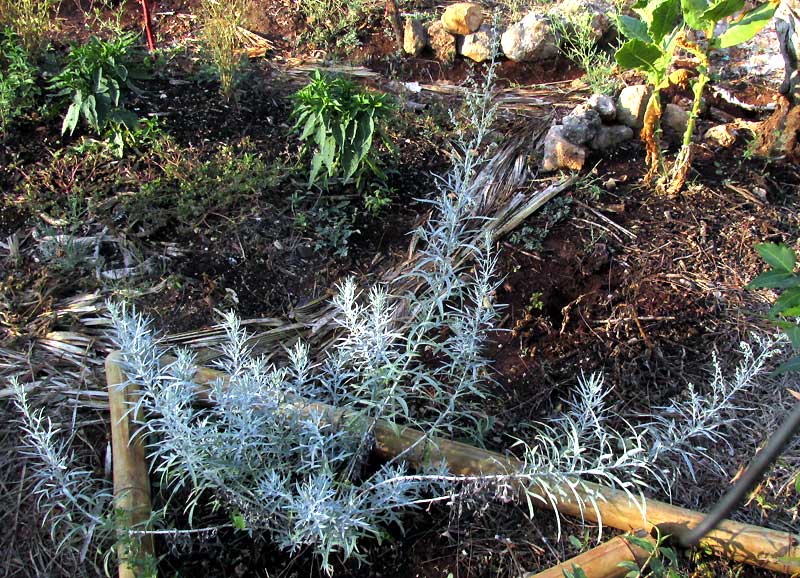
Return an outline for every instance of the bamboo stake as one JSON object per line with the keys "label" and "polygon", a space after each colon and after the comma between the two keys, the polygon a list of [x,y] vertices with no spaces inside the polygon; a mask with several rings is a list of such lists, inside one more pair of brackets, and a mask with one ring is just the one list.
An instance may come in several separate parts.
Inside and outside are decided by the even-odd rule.
{"label": "bamboo stake", "polygon": [[[126,384],[121,365],[121,356],[119,352],[113,352],[107,357],[105,366],[107,379],[111,426],[115,521],[120,537],[130,530],[144,530],[152,511],[148,470],[145,458],[145,440],[140,436],[133,437],[134,432],[130,411],[131,404],[135,401],[136,393]],[[152,558],[154,551],[153,537],[147,534],[126,536],[118,544],[119,578],[140,578],[145,575],[142,562]]]}
{"label": "bamboo stake", "polygon": [[[551,487],[560,494],[554,505],[560,513],[630,532],[643,528],[649,534],[656,525],[662,534],[668,534],[678,539],[705,518],[704,514],[643,497],[640,502],[635,502],[623,491],[583,481],[574,487]],[[414,466],[430,463],[445,463],[451,473],[467,476],[490,475],[508,475],[520,472],[525,464],[518,459],[458,442],[437,438],[428,438],[424,432],[411,428],[401,428],[398,433],[388,422],[378,421],[373,433],[376,441],[375,454],[388,460],[404,452],[405,461]],[[698,544],[721,557],[788,574],[800,573],[800,536],[793,534],[725,519]],[[195,373],[195,381],[200,387],[197,392],[199,401],[208,401],[206,385],[217,380],[227,381],[227,376],[219,371],[201,367]],[[307,411],[319,411],[330,423],[338,423],[346,417],[345,411],[322,404],[304,402],[297,406]],[[551,510],[550,502],[525,495],[535,506]],[[118,363],[118,354],[110,354],[108,364]],[[586,505],[592,501],[596,502],[596,509]],[[141,468],[146,471],[143,455]],[[164,357],[163,362],[168,363],[172,359]]]}
{"label": "bamboo stake", "polygon": [[[622,578],[631,570],[618,565],[623,562],[628,561],[634,562],[641,568],[648,558],[650,554],[642,548],[631,542],[621,535],[588,551],[548,569],[538,573],[525,573],[522,578],[565,578],[565,571],[574,572],[575,567],[582,569],[588,578]],[[637,535],[655,545],[655,540],[641,530]]]}

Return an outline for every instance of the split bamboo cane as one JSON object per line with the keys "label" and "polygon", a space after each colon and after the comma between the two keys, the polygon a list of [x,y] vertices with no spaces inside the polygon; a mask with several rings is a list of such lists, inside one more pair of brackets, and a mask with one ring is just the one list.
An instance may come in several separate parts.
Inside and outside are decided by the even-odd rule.
{"label": "split bamboo cane", "polygon": [[[130,413],[131,404],[135,402],[136,393],[126,382],[118,357],[112,354],[107,357],[105,366],[107,382],[111,425],[115,523],[121,535],[128,530],[144,530],[152,512],[149,476],[145,456],[145,441],[139,436],[134,437],[135,432]],[[119,578],[138,578],[143,575],[141,561],[151,558],[155,552],[152,536],[144,534],[126,538],[120,541],[117,549],[119,561]]]}
{"label": "split bamboo cane", "polygon": [[[631,570],[618,564],[629,561],[636,563],[640,568],[645,564],[649,556],[648,552],[622,536],[618,536],[588,551],[541,572],[524,574],[522,578],[564,578],[566,571],[573,572],[576,567],[582,569],[588,578],[622,578]],[[641,538],[647,540],[655,546],[655,540],[644,532],[640,531],[636,534]]]}
{"label": "split bamboo cane", "polygon": [[[584,481],[575,487],[552,488],[561,493],[554,506],[561,513],[626,531],[635,531],[642,528],[649,534],[657,525],[662,533],[678,538],[701,522],[705,514],[646,498],[636,503],[623,491]],[[404,460],[415,467],[425,463],[445,463],[452,473],[467,476],[513,474],[522,470],[525,464],[518,459],[458,442],[435,438],[427,438],[424,432],[411,428],[401,428],[398,433],[388,422],[378,421],[373,433],[376,441],[375,454],[388,460],[404,452]],[[724,520],[700,541],[699,545],[721,557],[788,574],[800,573],[800,536],[793,534],[729,520]],[[217,380],[228,380],[224,373],[203,367],[197,369],[195,380],[200,387],[197,393],[199,401],[207,401],[207,390],[202,387]],[[338,423],[347,415],[342,411],[326,405],[306,402],[298,405],[307,411],[320,411],[329,422]],[[108,356],[107,366],[118,366],[121,360],[118,351]],[[551,509],[552,505],[547,501],[530,498],[534,506]],[[141,471],[147,472],[143,454],[139,467]],[[596,509],[586,504],[596,502]]]}

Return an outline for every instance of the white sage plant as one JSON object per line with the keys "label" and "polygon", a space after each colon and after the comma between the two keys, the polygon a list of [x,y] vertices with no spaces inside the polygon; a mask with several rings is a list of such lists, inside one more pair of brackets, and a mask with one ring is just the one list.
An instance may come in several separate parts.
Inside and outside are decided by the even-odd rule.
{"label": "white sage plant", "polygon": [[43,526],[48,527],[50,537],[55,547],[55,558],[69,556],[78,564],[84,564],[91,542],[109,538],[107,516],[112,497],[110,484],[85,467],[81,467],[72,447],[74,433],[66,434],[46,416],[43,408],[33,409],[26,389],[16,378],[12,377],[13,404],[18,412],[21,429],[21,445],[18,450],[30,466],[29,474],[33,481],[32,492],[35,497]]}

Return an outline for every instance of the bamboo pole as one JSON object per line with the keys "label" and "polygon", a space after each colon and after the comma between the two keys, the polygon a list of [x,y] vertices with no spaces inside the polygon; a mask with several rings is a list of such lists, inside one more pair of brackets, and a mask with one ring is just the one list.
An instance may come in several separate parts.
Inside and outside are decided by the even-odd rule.
{"label": "bamboo pole", "polygon": [[[655,500],[642,498],[639,502],[633,502],[625,492],[590,482],[583,482],[574,487],[551,488],[561,493],[554,505],[560,513],[630,532],[643,528],[649,534],[656,525],[662,534],[668,534],[678,539],[702,520],[704,514]],[[427,439],[423,431],[402,427],[398,433],[388,422],[378,421],[373,433],[376,441],[375,453],[382,458],[390,459],[405,451],[404,460],[413,466],[444,462],[452,473],[466,476],[515,474],[523,469],[523,462],[514,458],[458,442],[435,438]],[[725,519],[698,544],[721,557],[788,574],[800,572],[800,536],[793,534]],[[199,400],[207,401],[207,390],[202,387],[220,379],[227,380],[226,374],[203,367],[197,369],[195,380],[200,387],[197,393]],[[329,422],[337,423],[347,416],[343,411],[323,404],[303,403],[303,409],[321,411]],[[537,507],[551,509],[552,505],[547,501],[525,495]],[[596,503],[596,509],[587,505],[592,501]]]}
{"label": "bamboo pole", "polygon": [[[618,564],[628,561],[635,563],[641,568],[649,557],[649,553],[642,548],[631,542],[623,536],[618,536],[588,551],[541,572],[524,574],[522,578],[564,578],[566,571],[573,572],[576,567],[582,569],[588,578],[623,578],[630,570]],[[640,531],[636,534],[641,538],[647,540],[655,546],[655,540],[644,532]]]}
{"label": "bamboo pole", "polygon": [[113,352],[107,357],[105,366],[108,389],[111,426],[115,522],[120,538],[117,548],[119,562],[119,578],[140,578],[145,575],[143,563],[154,556],[154,545],[151,535],[124,535],[130,530],[144,530],[152,512],[149,475],[145,457],[145,440],[140,436],[133,437],[134,430],[130,412],[131,405],[135,400],[136,393],[125,381],[121,364],[120,352]]}

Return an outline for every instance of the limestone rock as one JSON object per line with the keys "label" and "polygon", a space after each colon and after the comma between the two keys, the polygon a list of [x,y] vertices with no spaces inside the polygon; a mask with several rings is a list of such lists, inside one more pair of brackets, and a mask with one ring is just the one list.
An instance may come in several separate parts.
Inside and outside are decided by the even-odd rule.
{"label": "limestone rock", "polygon": [[589,144],[590,148],[594,150],[603,151],[611,150],[617,147],[621,144],[633,138],[634,134],[633,129],[624,125],[605,125],[599,128],[595,136]]}
{"label": "limestone rock", "polygon": [[735,144],[738,134],[735,126],[728,124],[723,124],[712,127],[705,132],[704,136],[704,140],[714,145],[724,148],[729,148]]}
{"label": "limestone rock", "polygon": [[553,171],[561,168],[565,168],[576,171],[580,170],[584,165],[588,151],[584,146],[573,144],[563,136],[561,124],[551,127],[544,139],[544,155],[542,161],[542,171]]}
{"label": "limestone rock", "polygon": [[555,57],[558,53],[558,45],[547,17],[538,13],[530,12],[519,22],[508,28],[501,37],[501,45],[504,54],[513,61],[528,62],[540,61]]}
{"label": "limestone rock", "polygon": [[404,39],[403,48],[406,53],[417,57],[428,44],[428,35],[421,21],[406,17],[404,31]]}
{"label": "limestone rock", "polygon": [[689,119],[689,113],[681,107],[675,104],[669,103],[664,109],[662,114],[661,123],[662,127],[665,131],[673,134],[682,136],[686,130]]}
{"label": "limestone rock", "polygon": [[800,2],[796,0],[784,0],[779,6],[775,14],[775,27],[779,42],[780,51],[784,61],[785,76],[779,92],[785,95],[795,104],[800,104],[800,71],[797,66],[800,59]]}
{"label": "limestone rock", "polygon": [[427,31],[430,45],[434,52],[437,59],[444,62],[452,61],[456,55],[456,40],[454,36],[446,31],[441,21],[435,21],[428,27]]}
{"label": "limestone rock", "polygon": [[634,129],[638,129],[642,128],[645,113],[648,101],[650,97],[651,91],[649,87],[645,85],[633,85],[622,90],[617,101],[617,120],[622,124],[630,127]]}
{"label": "limestone rock", "polygon": [[562,134],[566,139],[575,144],[583,144],[591,140],[602,125],[602,120],[597,110],[584,104],[578,106],[570,113],[562,119]]}
{"label": "limestone rock", "polygon": [[557,7],[550,11],[552,16],[564,18],[569,22],[579,19],[586,18],[588,24],[592,32],[592,36],[596,42],[600,41],[609,31],[612,26],[612,20],[610,15],[614,13],[614,8],[608,3],[603,0],[566,0],[563,2],[559,3]]}
{"label": "limestone rock", "polygon": [[493,35],[495,34],[491,26],[485,24],[480,26],[479,31],[463,36],[459,53],[463,56],[477,62],[482,62],[491,58],[492,52]]}
{"label": "limestone rock", "polygon": [[470,34],[477,31],[481,25],[483,19],[481,6],[479,4],[467,2],[461,2],[451,5],[446,8],[442,16],[441,21],[446,31],[452,34],[463,35]]}
{"label": "limestone rock", "polygon": [[597,111],[601,119],[605,122],[613,122],[616,118],[617,112],[616,105],[613,98],[603,94],[593,94],[586,102],[587,105]]}

